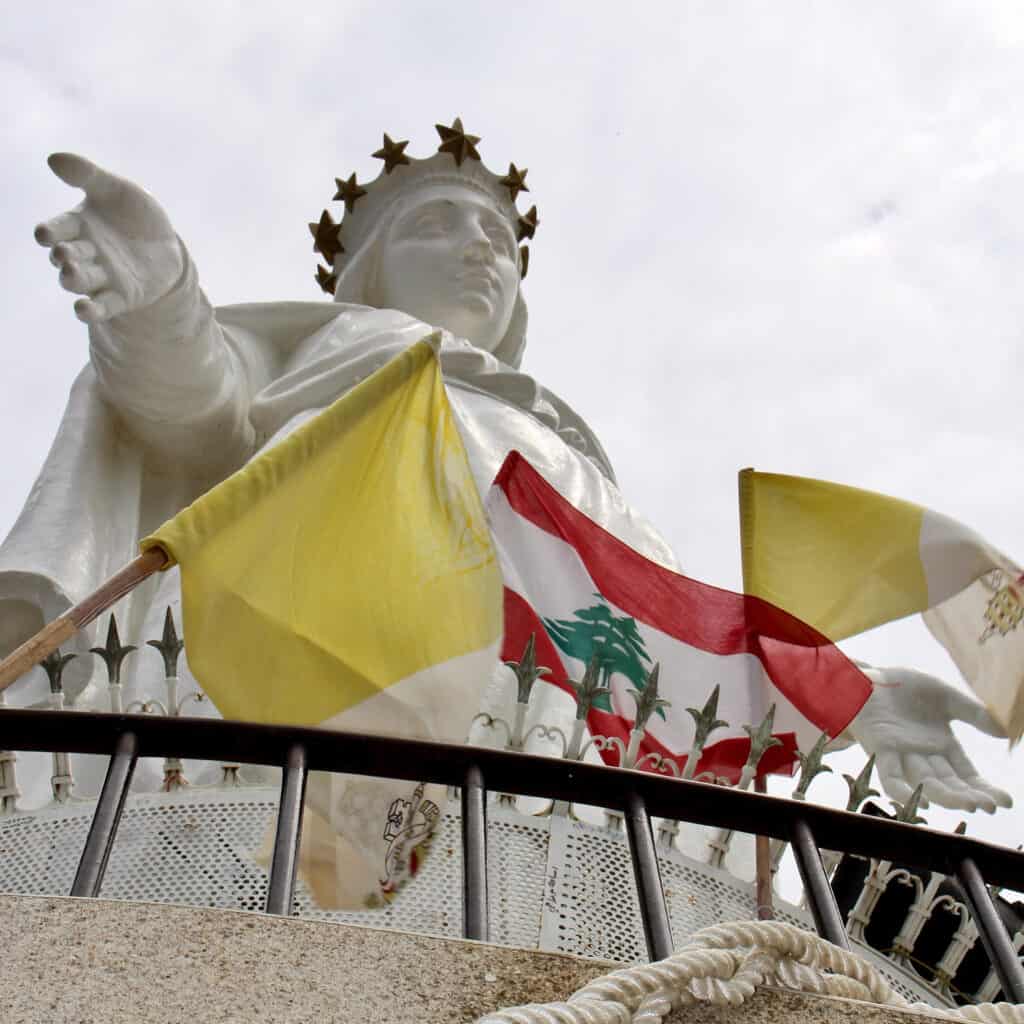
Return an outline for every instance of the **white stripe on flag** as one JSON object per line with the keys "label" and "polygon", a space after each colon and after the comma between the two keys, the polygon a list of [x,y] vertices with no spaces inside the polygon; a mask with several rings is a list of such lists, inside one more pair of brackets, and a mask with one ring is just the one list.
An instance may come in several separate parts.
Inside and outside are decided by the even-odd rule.
{"label": "white stripe on flag", "polygon": [[[619,608],[607,602],[621,614],[631,615],[642,625],[644,642],[653,661],[661,662],[659,694],[673,703],[665,720],[653,715],[646,730],[658,741],[676,753],[685,753],[692,745],[694,725],[686,707],[701,707],[716,684],[720,686],[719,717],[729,723],[729,727],[715,732],[713,740],[746,736],[742,725],[758,725],[772,702],[776,705],[775,732],[794,732],[800,749],[810,749],[821,733],[774,685],[756,656],[745,652],[722,655],[702,650],[647,625],[633,610]],[[503,490],[493,487],[487,499],[487,507],[506,587],[522,596],[542,618],[566,618],[578,605],[581,598],[591,598],[598,590],[574,547],[533,524],[512,508]],[[616,677],[612,699],[614,712],[630,721],[635,708],[627,684]],[[578,678],[583,668],[570,660],[567,666],[571,677]]]}

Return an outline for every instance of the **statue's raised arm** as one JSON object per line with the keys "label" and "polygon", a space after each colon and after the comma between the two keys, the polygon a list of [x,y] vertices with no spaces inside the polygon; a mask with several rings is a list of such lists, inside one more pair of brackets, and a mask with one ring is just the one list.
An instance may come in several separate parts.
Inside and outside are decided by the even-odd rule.
{"label": "statue's raised arm", "polygon": [[220,469],[243,459],[251,442],[243,380],[209,305],[199,287],[194,267],[163,208],[147,190],[94,164],[83,156],[62,152],[49,157],[49,166],[62,181],[85,192],[82,204],[37,226],[36,241],[49,248],[62,287],[81,296],[74,304],[75,314],[89,327],[90,355],[101,392],[135,436],[150,448],[186,463]]}

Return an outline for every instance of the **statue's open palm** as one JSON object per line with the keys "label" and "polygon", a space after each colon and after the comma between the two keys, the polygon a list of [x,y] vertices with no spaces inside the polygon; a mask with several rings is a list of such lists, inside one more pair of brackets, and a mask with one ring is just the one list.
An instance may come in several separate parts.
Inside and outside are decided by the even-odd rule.
{"label": "statue's open palm", "polygon": [[935,677],[907,668],[867,669],[875,684],[874,692],[849,729],[859,744],[870,754],[875,754],[879,777],[890,798],[905,803],[916,786],[923,783],[924,806],[930,800],[947,807],[972,811],[981,809],[993,814],[997,806],[1008,807],[1013,803],[1008,793],[987,782],[977,771],[952,732],[950,721],[961,720],[992,736],[1006,735],[981,705]]}
{"label": "statue's open palm", "polygon": [[51,249],[50,261],[60,269],[60,285],[82,297],[74,303],[77,317],[90,325],[147,306],[167,293],[182,274],[184,262],[181,246],[165,212],[152,196],[138,185],[104,170],[82,156],[62,152],[49,156],[48,163],[53,172],[67,184],[85,190],[85,200],[77,207],[37,226],[35,233],[36,241]]}

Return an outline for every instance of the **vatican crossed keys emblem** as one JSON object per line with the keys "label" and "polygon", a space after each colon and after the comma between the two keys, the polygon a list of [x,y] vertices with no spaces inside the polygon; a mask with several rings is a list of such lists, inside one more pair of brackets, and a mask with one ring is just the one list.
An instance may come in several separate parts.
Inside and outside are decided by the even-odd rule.
{"label": "vatican crossed keys emblem", "polygon": [[978,640],[980,646],[997,633],[1001,636],[1005,636],[1010,632],[1016,630],[1024,618],[1024,602],[1021,595],[1021,588],[1024,583],[1024,575],[1018,576],[1012,583],[1004,571],[998,569],[981,576],[981,583],[991,594],[983,615],[986,625]]}

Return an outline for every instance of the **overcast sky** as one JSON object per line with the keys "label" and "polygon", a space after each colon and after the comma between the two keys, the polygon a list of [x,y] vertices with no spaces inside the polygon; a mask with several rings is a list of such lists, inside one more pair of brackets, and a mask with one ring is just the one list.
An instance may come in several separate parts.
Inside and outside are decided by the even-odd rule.
{"label": "overcast sky", "polygon": [[[0,193],[4,295],[0,414],[5,432],[0,531],[11,525],[48,448],[72,380],[86,358],[86,337],[31,228],[78,200],[44,165],[51,150],[75,150],[147,186],[162,201],[192,254],[212,302],[319,298],[307,225],[332,198],[334,176],[375,177],[383,130],[425,156],[437,147],[433,123],[461,115],[492,169],[526,165],[540,221],[525,289],[531,324],[525,367],[587,417],[612,457],[625,495],[669,537],[689,575],[735,589],[740,583],[735,471],[744,466],[827,478],[912,499],[965,522],[1019,561],[1024,559],[1024,476],[1020,471],[1024,240],[1024,11],[1017,2],[772,4],[723,2],[613,5],[524,2],[508,5],[343,2],[284,11],[277,4],[180,2],[172,5],[37,2],[9,7],[0,52],[1,151],[7,185]],[[906,663],[956,680],[956,670],[917,621],[887,627],[843,645],[848,652],[883,664]],[[986,773],[1016,793],[1016,809],[970,822],[970,832],[1017,845],[1024,814],[1023,762],[1001,743],[961,733]],[[811,797],[845,800],[842,781],[818,780]],[[929,821],[952,828],[960,815],[935,812]],[[846,754],[841,769],[857,771],[860,758]]]}

